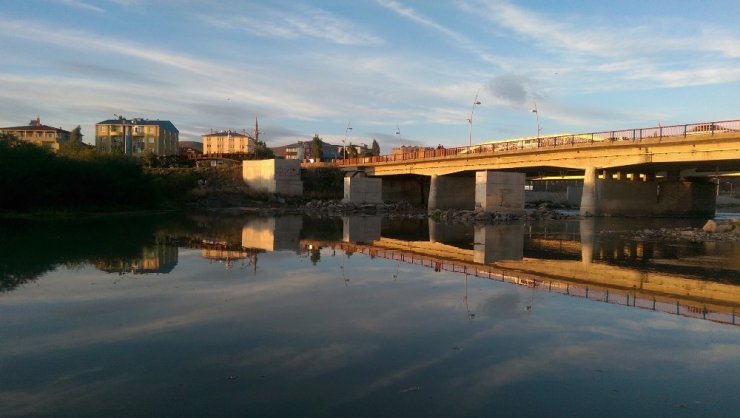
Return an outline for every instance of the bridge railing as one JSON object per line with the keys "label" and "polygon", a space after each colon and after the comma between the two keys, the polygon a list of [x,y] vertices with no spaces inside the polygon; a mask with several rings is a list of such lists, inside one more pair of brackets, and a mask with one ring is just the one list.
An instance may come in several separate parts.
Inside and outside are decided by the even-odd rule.
{"label": "bridge railing", "polygon": [[565,135],[543,136],[536,138],[526,138],[450,148],[439,146],[435,148],[410,148],[407,152],[401,146],[401,152],[388,155],[359,157],[333,160],[334,165],[346,166],[425,159],[431,159],[464,155],[477,155],[511,151],[566,147],[580,145],[621,143],[625,141],[636,142],[666,138],[687,138],[700,135],[712,135],[730,132],[740,132],[740,120],[724,120],[726,121],[702,122],[689,124],[630,129]]}

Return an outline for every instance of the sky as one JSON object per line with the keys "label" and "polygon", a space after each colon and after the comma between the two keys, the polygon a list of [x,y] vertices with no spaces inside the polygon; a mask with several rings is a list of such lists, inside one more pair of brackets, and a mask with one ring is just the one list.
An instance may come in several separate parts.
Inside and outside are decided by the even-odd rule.
{"label": "sky", "polygon": [[94,143],[94,124],[120,114],[126,117],[171,120],[180,131],[180,140],[198,140],[212,129],[252,130],[257,117],[262,138],[269,147],[310,140],[316,134],[331,144],[379,142],[383,154],[400,145],[459,146],[486,141],[537,135],[538,121],[542,134],[581,133],[724,120],[740,119],[740,1],[644,0],[597,1],[473,0],[442,1],[362,0],[283,1],[209,0],[7,0],[0,3],[0,126],[21,126],[38,116],[44,124],[70,130],[80,124],[87,143]]}

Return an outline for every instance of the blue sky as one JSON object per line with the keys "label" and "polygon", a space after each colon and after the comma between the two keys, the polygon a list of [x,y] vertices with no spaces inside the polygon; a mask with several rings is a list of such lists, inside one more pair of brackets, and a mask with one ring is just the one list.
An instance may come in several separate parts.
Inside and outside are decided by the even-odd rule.
{"label": "blue sky", "polygon": [[535,135],[537,123],[532,108],[537,105],[543,134],[610,130],[740,118],[740,1],[642,1],[518,1],[480,0],[438,1],[364,0],[311,1],[161,0],[4,0],[0,5],[0,126],[23,125],[38,114],[45,124],[71,129],[81,124],[86,142],[94,142],[93,124],[116,115],[171,120],[181,132],[181,140],[197,140],[211,129],[252,129],[256,116],[268,147],[312,138],[316,132],[328,142],[369,143],[376,138],[385,154],[396,145],[467,146],[475,93],[482,103],[474,108],[472,142]]}

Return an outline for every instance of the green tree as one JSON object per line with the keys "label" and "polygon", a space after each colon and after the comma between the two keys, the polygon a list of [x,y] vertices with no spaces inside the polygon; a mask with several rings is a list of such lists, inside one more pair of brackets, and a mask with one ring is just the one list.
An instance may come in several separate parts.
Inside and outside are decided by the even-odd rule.
{"label": "green tree", "polygon": [[370,153],[372,157],[373,156],[379,156],[380,154],[380,147],[376,139],[373,139],[373,140]]}
{"label": "green tree", "polygon": [[81,128],[79,124],[78,126],[71,131],[70,132],[69,139],[69,143],[81,145],[82,143],[82,139],[83,135],[81,133]]}
{"label": "green tree", "polygon": [[156,154],[150,149],[144,152],[141,157],[142,162],[146,168],[147,167],[152,168],[157,166],[157,162],[158,160]]}
{"label": "green tree", "polygon": [[311,145],[311,158],[315,159],[316,161],[320,161],[322,157],[323,153],[323,146],[322,141],[318,134],[315,134],[312,140]]}
{"label": "green tree", "polygon": [[348,158],[356,158],[358,157],[358,153],[356,148],[350,141],[350,143],[347,148]]}
{"label": "green tree", "polygon": [[71,131],[68,140],[60,144],[58,155],[66,157],[82,159],[89,158],[95,153],[93,146],[86,144],[82,141],[83,136],[81,133],[81,128],[79,125]]}
{"label": "green tree", "polygon": [[266,142],[258,140],[256,142],[256,150],[255,154],[257,159],[270,159],[274,158],[274,153],[271,149],[267,147]]}

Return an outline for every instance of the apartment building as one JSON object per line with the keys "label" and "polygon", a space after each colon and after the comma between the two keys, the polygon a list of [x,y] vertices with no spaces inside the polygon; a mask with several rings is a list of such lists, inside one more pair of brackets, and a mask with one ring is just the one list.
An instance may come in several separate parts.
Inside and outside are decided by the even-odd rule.
{"label": "apartment building", "polygon": [[31,120],[27,126],[6,127],[0,128],[0,132],[8,133],[13,135],[17,138],[23,140],[28,141],[37,145],[51,150],[56,153],[59,149],[61,144],[68,141],[70,132],[60,128],[56,128],[42,124],[38,116],[36,119]]}
{"label": "apartment building", "polygon": [[170,156],[179,154],[179,132],[172,122],[164,120],[134,119],[119,118],[107,120],[97,123],[95,127],[95,147],[104,152],[120,152],[126,155],[139,156],[149,151],[158,156]]}
{"label": "apartment building", "polygon": [[229,130],[224,130],[220,131],[213,131],[208,134],[202,135],[203,151],[203,156],[219,156],[229,154],[241,154],[245,155],[254,154],[256,147],[256,140],[243,130],[241,133]]}

